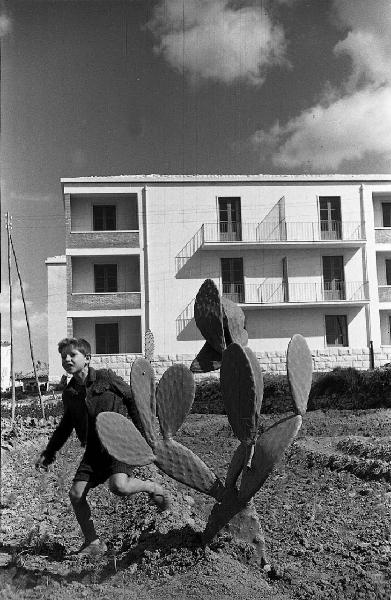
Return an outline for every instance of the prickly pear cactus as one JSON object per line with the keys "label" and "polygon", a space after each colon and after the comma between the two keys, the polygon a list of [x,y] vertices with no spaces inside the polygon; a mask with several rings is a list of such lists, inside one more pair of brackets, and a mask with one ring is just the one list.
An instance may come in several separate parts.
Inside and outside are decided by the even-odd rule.
{"label": "prickly pear cactus", "polygon": [[149,361],[153,361],[154,355],[154,336],[151,330],[149,328],[145,333],[144,339],[145,343],[145,349],[144,353],[145,359]]}
{"label": "prickly pear cactus", "polygon": [[[195,305],[195,320],[207,342],[192,364],[191,371],[183,365],[174,365],[165,372],[156,389],[156,401],[153,369],[146,359],[136,359],[131,372],[131,387],[145,434],[145,440],[131,421],[115,413],[101,413],[97,419],[97,430],[103,444],[112,456],[131,465],[143,465],[153,462],[166,474],[187,485],[216,499],[204,532],[204,541],[209,542],[223,531],[229,531],[234,538],[252,545],[261,562],[266,563],[264,536],[253,501],[254,496],[262,486],[275,465],[298,433],[306,410],[312,375],[312,357],[303,336],[295,335],[290,341],[287,353],[287,372],[294,402],[295,414],[276,423],[258,436],[263,390],[262,371],[255,355],[246,345],[248,340],[243,313],[234,303],[221,298],[212,280],[206,280],[198,293]],[[172,439],[190,411],[194,399],[195,385],[192,373],[208,369],[220,368],[221,391],[229,422],[239,444],[233,455],[223,484],[208,466],[190,450]],[[156,430],[156,406],[162,437],[158,436]]]}

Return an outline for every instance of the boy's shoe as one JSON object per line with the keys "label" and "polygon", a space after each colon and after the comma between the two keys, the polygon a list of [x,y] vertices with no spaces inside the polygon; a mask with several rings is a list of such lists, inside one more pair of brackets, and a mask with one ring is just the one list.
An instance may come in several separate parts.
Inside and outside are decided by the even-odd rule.
{"label": "boy's shoe", "polygon": [[81,547],[77,554],[78,557],[89,556],[96,556],[105,554],[107,551],[107,545],[103,542],[99,540],[95,540],[92,542],[85,542]]}
{"label": "boy's shoe", "polygon": [[171,505],[169,494],[159,485],[155,483],[155,490],[149,494],[150,497],[160,511],[164,511],[170,508],[170,503]]}

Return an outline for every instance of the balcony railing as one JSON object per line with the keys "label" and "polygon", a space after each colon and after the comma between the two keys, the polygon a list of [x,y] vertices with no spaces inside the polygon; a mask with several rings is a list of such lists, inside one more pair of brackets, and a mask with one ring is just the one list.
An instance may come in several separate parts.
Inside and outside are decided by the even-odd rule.
{"label": "balcony railing", "polygon": [[68,310],[94,310],[137,309],[141,308],[141,292],[117,292],[115,293],[72,293],[68,299]]}
{"label": "balcony railing", "polygon": [[[336,302],[364,302],[368,300],[368,282],[303,282],[280,282],[253,284],[223,284],[222,295],[237,303],[244,305],[253,305],[292,304],[305,303],[310,304]],[[176,319],[177,336],[190,323],[194,315],[194,298]],[[391,298],[391,285],[390,287],[390,300]]]}
{"label": "balcony railing", "polygon": [[192,320],[194,316],[194,309],[195,299],[193,298],[178,317],[177,316],[176,323],[176,333],[178,337],[185,328]]}
{"label": "balcony railing", "polygon": [[385,286],[380,286],[378,287],[379,301],[382,302],[391,302],[391,285],[387,285]]}
{"label": "balcony railing", "polygon": [[358,241],[363,239],[363,235],[361,223],[357,222],[326,221],[314,222],[293,222],[284,220],[279,222],[273,221],[267,221],[259,223],[226,222],[214,223],[203,223],[203,238],[202,243],[247,242],[304,242],[327,241]]}
{"label": "balcony railing", "polygon": [[[223,295],[237,302],[244,304],[265,304],[288,303],[311,303],[337,301],[364,301],[368,299],[368,287],[366,282],[347,282],[335,281],[333,282],[290,282],[288,283],[280,282],[240,285],[236,284],[235,294],[229,293],[226,294],[223,288]],[[237,300],[234,298],[236,293]]]}
{"label": "balcony railing", "polygon": [[208,243],[225,244],[229,243],[238,244],[242,243],[265,244],[292,242],[301,243],[351,241],[359,242],[365,240],[361,222],[330,221],[302,222],[283,221],[245,222],[224,222],[204,223],[191,239],[176,256],[176,272],[180,270],[195,253],[199,248]]}

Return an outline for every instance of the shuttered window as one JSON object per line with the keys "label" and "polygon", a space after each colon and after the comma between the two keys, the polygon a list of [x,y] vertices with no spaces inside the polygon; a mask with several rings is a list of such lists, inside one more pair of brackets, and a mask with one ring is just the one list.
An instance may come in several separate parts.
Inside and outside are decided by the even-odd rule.
{"label": "shuttered window", "polygon": [[103,293],[116,292],[118,291],[117,278],[117,264],[95,264],[94,267],[95,293]]}
{"label": "shuttered window", "polygon": [[116,230],[116,205],[94,205],[93,208],[93,230],[97,231],[112,230]]}

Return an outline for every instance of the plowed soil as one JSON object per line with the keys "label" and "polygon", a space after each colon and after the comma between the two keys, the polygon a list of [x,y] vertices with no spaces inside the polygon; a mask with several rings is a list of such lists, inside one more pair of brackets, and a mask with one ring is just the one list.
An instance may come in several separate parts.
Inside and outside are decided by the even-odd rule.
{"label": "plowed soil", "polygon": [[[248,548],[235,544],[226,536],[210,546],[202,546],[200,535],[213,504],[211,499],[171,480],[153,468],[145,467],[136,471],[139,477],[155,477],[170,489],[172,504],[170,512],[160,513],[144,494],[122,500],[111,495],[104,485],[89,494],[98,531],[109,547],[109,554],[94,560],[77,558],[74,554],[82,540],[68,500],[68,490],[81,453],[77,440],[72,438],[62,450],[56,462],[47,473],[38,473],[33,466],[35,457],[44,446],[50,431],[44,428],[20,428],[16,437],[7,435],[8,422],[3,421],[2,460],[2,511],[0,561],[1,599],[45,599],[56,600],[80,598],[167,600],[311,599],[391,599],[391,467],[388,453],[391,443],[391,410],[315,411],[307,414],[298,437],[254,499],[265,533],[269,561],[274,568],[263,569],[253,558]],[[223,479],[237,443],[225,417],[220,415],[190,415],[175,438],[195,452]],[[264,417],[264,424],[268,425],[286,415]],[[356,441],[355,445],[337,445],[342,440]]]}

